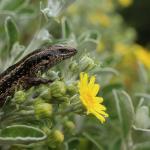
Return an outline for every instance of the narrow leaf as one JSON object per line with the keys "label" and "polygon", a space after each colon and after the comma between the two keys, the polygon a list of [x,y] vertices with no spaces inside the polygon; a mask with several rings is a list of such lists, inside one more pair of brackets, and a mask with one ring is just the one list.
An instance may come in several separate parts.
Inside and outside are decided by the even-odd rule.
{"label": "narrow leaf", "polygon": [[45,133],[41,130],[37,128],[31,126],[23,125],[11,125],[13,126],[9,126],[5,128],[0,131],[0,143],[3,144],[7,143],[8,144],[25,144],[25,143],[29,144],[35,142],[41,141],[45,139],[46,137]]}
{"label": "narrow leaf", "polygon": [[19,36],[18,29],[15,22],[14,21],[11,17],[7,17],[5,21],[5,29],[7,38],[8,52],[10,55],[10,51],[12,48],[14,43],[18,41],[19,40]]}
{"label": "narrow leaf", "polygon": [[125,138],[127,137],[133,124],[134,114],[134,110],[131,98],[129,96],[125,91],[119,91],[113,90],[113,93],[115,98],[117,111],[121,125],[122,126],[123,136]]}

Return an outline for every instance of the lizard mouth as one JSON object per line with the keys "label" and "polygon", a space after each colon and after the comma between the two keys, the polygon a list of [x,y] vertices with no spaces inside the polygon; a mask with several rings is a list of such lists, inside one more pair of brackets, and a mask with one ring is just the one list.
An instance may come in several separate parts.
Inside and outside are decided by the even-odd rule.
{"label": "lizard mouth", "polygon": [[66,48],[58,50],[62,52],[61,53],[64,59],[68,58],[75,55],[77,52],[78,51],[74,48],[67,48],[65,49]]}
{"label": "lizard mouth", "polygon": [[64,46],[58,45],[54,47],[52,47],[50,48],[56,52],[53,52],[57,54],[56,55],[60,56],[62,60],[63,59],[66,59],[73,56],[77,53],[77,50],[74,48],[68,46]]}

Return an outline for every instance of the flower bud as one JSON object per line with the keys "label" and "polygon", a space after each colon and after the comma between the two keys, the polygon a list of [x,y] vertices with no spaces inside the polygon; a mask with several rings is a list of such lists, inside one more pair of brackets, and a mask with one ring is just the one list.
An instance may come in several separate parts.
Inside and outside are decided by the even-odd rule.
{"label": "flower bud", "polygon": [[48,136],[51,132],[51,129],[49,127],[45,126],[44,127],[43,125],[42,129]]}
{"label": "flower bud", "polygon": [[27,98],[26,93],[23,91],[17,91],[14,96],[13,100],[15,103],[20,104],[24,102]]}
{"label": "flower bud", "polygon": [[77,93],[78,91],[77,86],[76,86],[73,84],[69,85],[67,87],[67,92],[69,95],[73,95]]}
{"label": "flower bud", "polygon": [[59,72],[52,71],[48,71],[46,75],[50,78],[48,79],[55,80],[59,78],[58,73]]}
{"label": "flower bud", "polygon": [[78,65],[79,66],[76,61],[74,61],[69,65],[69,69],[73,72],[75,72],[79,69]]}
{"label": "flower bud", "polygon": [[52,132],[52,136],[55,141],[55,142],[60,143],[62,143],[64,140],[64,135],[60,130],[56,130]]}
{"label": "flower bud", "polygon": [[35,115],[37,118],[38,119],[45,118],[49,118],[52,114],[52,105],[48,103],[39,103],[34,106]]}
{"label": "flower bud", "polygon": [[37,88],[33,89],[33,92],[36,94],[34,95],[39,95],[44,91],[48,89],[47,85],[41,85]]}
{"label": "flower bud", "polygon": [[51,93],[52,97],[57,98],[59,98],[65,95],[66,91],[66,87],[64,83],[65,82],[59,81],[55,81],[57,82],[52,83],[50,87],[51,89]]}
{"label": "flower bud", "polygon": [[63,97],[59,97],[56,99],[62,102],[68,102],[68,97],[66,96],[61,96]]}
{"label": "flower bud", "polygon": [[48,88],[40,94],[40,96],[42,99],[49,100],[51,99],[51,90],[52,89]]}
{"label": "flower bud", "polygon": [[65,124],[66,129],[72,130],[75,129],[75,124],[71,121],[66,121]]}
{"label": "flower bud", "polygon": [[34,99],[34,105],[41,104],[41,103],[45,103],[45,102],[42,98],[38,97]]}
{"label": "flower bud", "polygon": [[58,144],[61,144],[64,140],[64,134],[59,130],[55,130],[51,131],[52,132],[48,135],[47,144],[48,146],[52,148],[56,148]]}
{"label": "flower bud", "polygon": [[93,59],[89,58],[91,57],[85,56],[79,61],[80,69],[82,71],[87,71],[92,69],[95,65]]}

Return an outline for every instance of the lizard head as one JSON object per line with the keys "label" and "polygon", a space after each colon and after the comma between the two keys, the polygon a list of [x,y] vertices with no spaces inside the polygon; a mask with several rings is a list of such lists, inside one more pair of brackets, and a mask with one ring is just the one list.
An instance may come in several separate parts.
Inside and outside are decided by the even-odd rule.
{"label": "lizard head", "polygon": [[38,70],[45,70],[64,60],[71,57],[72,56],[74,56],[77,52],[78,51],[74,48],[66,46],[58,46],[54,45],[54,46],[47,47],[47,48],[43,50],[44,49],[40,50],[41,51],[37,53],[37,57],[35,58],[36,64],[37,64],[38,61],[38,65],[35,65],[40,69]]}
{"label": "lizard head", "polygon": [[61,58],[63,60],[67,58],[69,58],[77,53],[77,50],[74,48],[67,46],[53,46],[50,48],[52,52],[54,55],[55,56]]}
{"label": "lizard head", "polygon": [[58,46],[54,45],[56,46],[52,46],[47,49],[48,53],[49,60],[53,59],[54,64],[56,61],[56,63],[71,57],[75,55],[77,52],[78,51],[74,48],[67,46]]}

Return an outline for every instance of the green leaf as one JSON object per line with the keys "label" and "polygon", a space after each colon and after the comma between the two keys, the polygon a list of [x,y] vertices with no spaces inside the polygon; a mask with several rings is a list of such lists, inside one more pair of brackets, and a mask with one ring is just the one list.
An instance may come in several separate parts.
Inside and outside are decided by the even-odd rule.
{"label": "green leaf", "polygon": [[7,10],[15,10],[22,6],[25,2],[25,0],[12,0],[14,1],[10,0],[3,0],[0,4],[0,9]]}
{"label": "green leaf", "polygon": [[103,95],[104,95],[108,93],[112,92],[113,89],[122,89],[123,87],[124,86],[120,83],[113,83],[115,84],[110,84],[102,88],[104,89],[101,90]]}
{"label": "green leaf", "polygon": [[143,142],[145,143],[141,143],[134,145],[133,150],[150,150],[150,142]]}
{"label": "green leaf", "polygon": [[149,100],[150,98],[150,94],[144,93],[135,93],[135,96],[138,97],[144,98]]}
{"label": "green leaf", "polygon": [[117,138],[112,144],[110,148],[110,150],[120,150],[121,149],[121,145],[122,141],[120,138]]}
{"label": "green leaf", "polygon": [[113,68],[109,67],[104,67],[106,68],[102,68],[95,73],[105,74],[103,75],[108,74],[112,74],[118,76],[119,74],[119,72]]}
{"label": "green leaf", "polygon": [[7,42],[8,48],[8,53],[10,53],[11,48],[12,50],[13,44],[19,40],[19,36],[18,29],[14,21],[11,17],[7,17],[5,21],[5,28],[7,39],[8,44]]}
{"label": "green leaf", "polygon": [[149,142],[150,140],[150,129],[146,129],[138,128],[134,126],[133,125],[132,132],[132,136],[134,143],[140,143]]}
{"label": "green leaf", "polygon": [[61,24],[62,22],[62,36],[63,38],[67,38],[70,34],[71,32],[71,28],[69,23],[67,19],[65,18],[63,18]]}
{"label": "green leaf", "polygon": [[38,142],[43,140],[46,139],[46,134],[41,130],[37,128],[31,126],[23,125],[11,125],[13,126],[9,126],[5,128],[0,131],[0,143],[5,144],[29,144],[34,142]]}
{"label": "green leaf", "polygon": [[143,128],[149,128],[150,126],[149,110],[150,109],[146,106],[140,106],[142,107],[138,107],[136,113],[135,119],[135,123],[136,127]]}
{"label": "green leaf", "polygon": [[79,142],[80,139],[75,137],[74,137],[70,138],[69,139],[67,142],[68,150],[73,149],[77,149],[79,145],[80,140]]}
{"label": "green leaf", "polygon": [[121,123],[123,133],[123,137],[126,138],[127,138],[127,135],[128,137],[130,131],[133,124],[134,114],[134,110],[131,98],[130,97],[125,91],[121,90],[122,91],[117,90],[113,90],[113,92],[115,99],[117,111],[120,123]]}
{"label": "green leaf", "polygon": [[89,42],[97,44],[98,40],[99,40],[100,36],[99,32],[98,32],[94,30],[93,31],[89,31],[82,33],[80,37],[79,36],[78,41],[80,44],[85,42]]}
{"label": "green leaf", "polygon": [[86,132],[84,132],[83,135],[96,146],[98,150],[103,150],[103,148],[91,135]]}

